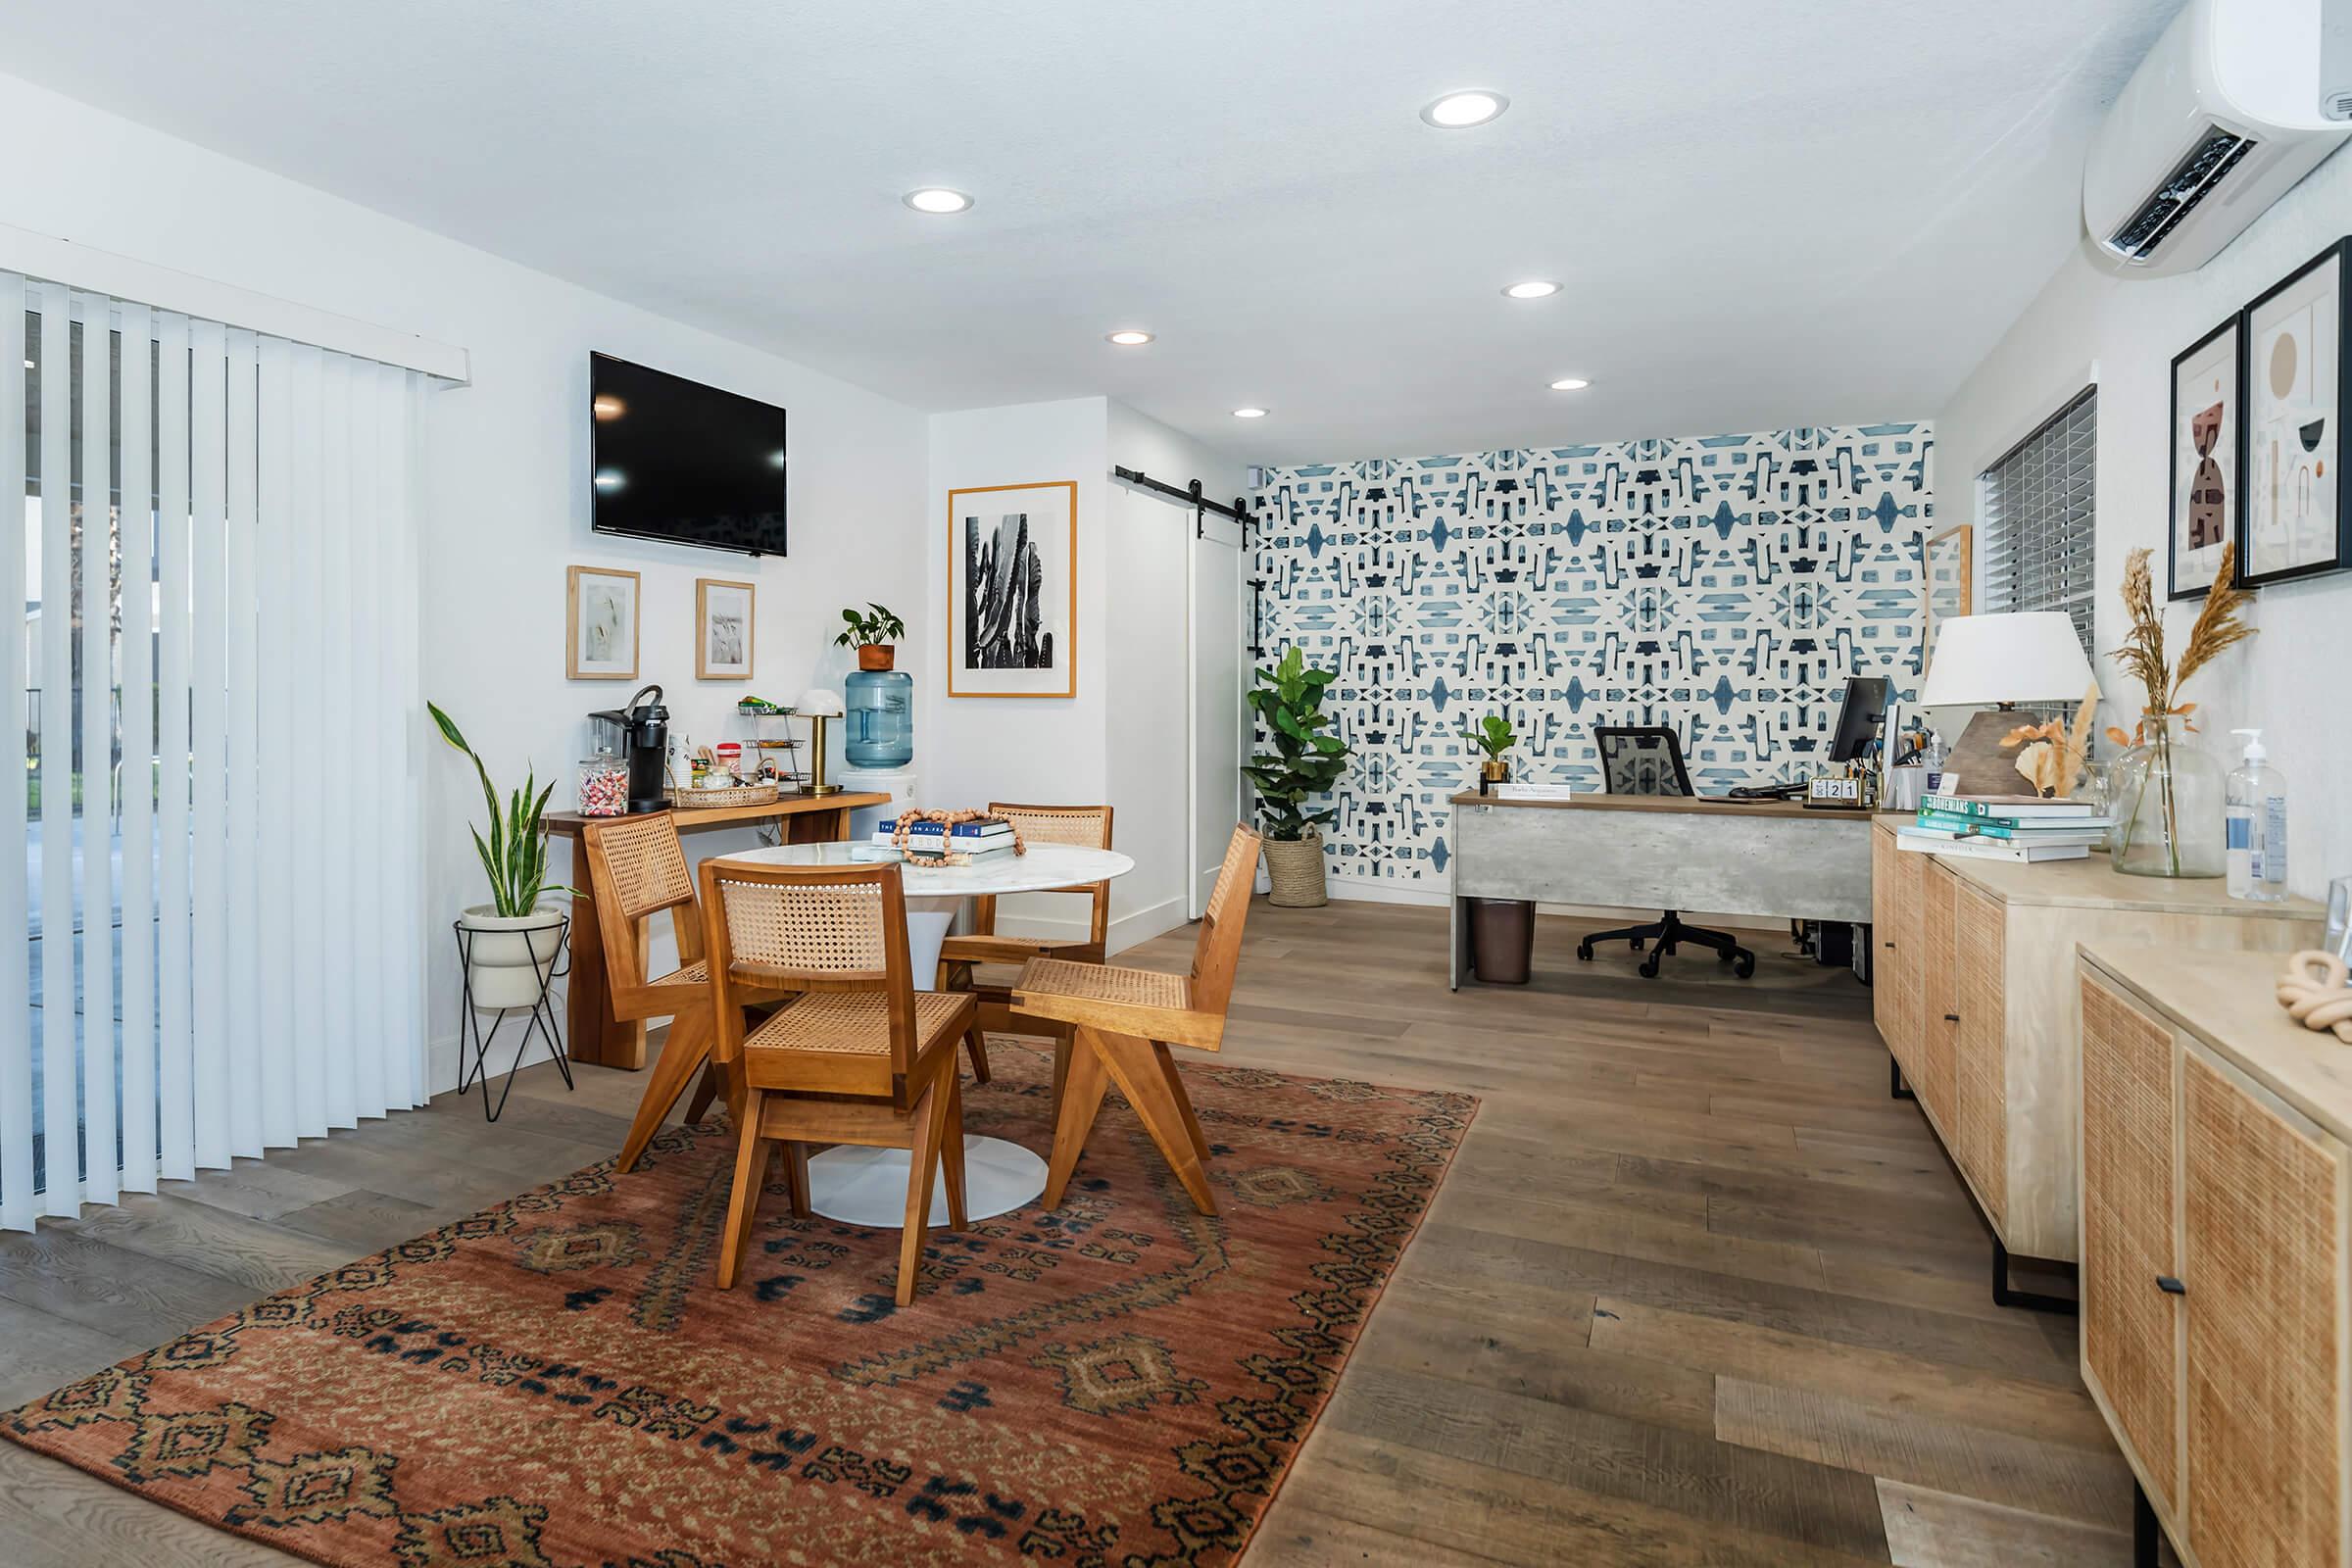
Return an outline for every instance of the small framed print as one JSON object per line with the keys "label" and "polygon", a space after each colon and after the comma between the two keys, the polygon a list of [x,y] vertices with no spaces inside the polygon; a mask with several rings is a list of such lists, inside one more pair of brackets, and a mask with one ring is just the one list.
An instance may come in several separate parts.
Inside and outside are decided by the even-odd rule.
{"label": "small framed print", "polygon": [[640,574],[632,570],[575,565],[567,567],[567,679],[635,679],[638,673]]}
{"label": "small framed print", "polygon": [[2242,587],[2344,569],[2352,561],[2352,493],[2341,483],[2342,421],[2352,391],[2344,351],[2347,321],[2352,319],[2352,238],[2337,241],[2249,305],[2240,318],[2246,358],[2244,501],[2239,513],[2237,577]]}
{"label": "small framed print", "polygon": [[698,578],[696,584],[696,674],[699,679],[751,679],[754,667],[756,585],[750,582]]}
{"label": "small framed print", "polygon": [[2244,338],[2238,318],[2232,316],[2172,361],[2168,600],[2204,596],[2217,574],[2225,546],[2235,537],[2244,505]]}

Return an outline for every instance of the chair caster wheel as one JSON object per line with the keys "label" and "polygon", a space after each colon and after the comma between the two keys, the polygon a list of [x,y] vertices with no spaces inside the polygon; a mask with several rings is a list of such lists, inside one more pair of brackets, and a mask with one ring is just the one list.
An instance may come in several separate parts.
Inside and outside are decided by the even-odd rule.
{"label": "chair caster wheel", "polygon": [[1580,960],[1591,961],[1594,956],[1594,950],[1590,943],[1580,943],[1577,949],[1577,956]]}
{"label": "chair caster wheel", "polygon": [[1640,973],[1645,978],[1656,978],[1658,974],[1661,955],[1654,953],[1640,965]]}
{"label": "chair caster wheel", "polygon": [[1751,955],[1741,954],[1735,959],[1735,973],[1738,978],[1745,979],[1751,976],[1754,970],[1754,960]]}
{"label": "chair caster wheel", "polygon": [[1639,952],[1642,951],[1644,946],[1644,939],[1638,937],[1629,940],[1632,951]]}

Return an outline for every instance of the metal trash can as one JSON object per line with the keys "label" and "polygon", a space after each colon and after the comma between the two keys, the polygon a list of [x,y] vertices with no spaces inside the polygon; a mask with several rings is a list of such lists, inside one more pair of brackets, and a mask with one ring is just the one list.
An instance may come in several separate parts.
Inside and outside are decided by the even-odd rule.
{"label": "metal trash can", "polygon": [[1476,978],[1484,984],[1526,984],[1530,981],[1535,906],[1530,901],[1472,898],[1466,901],[1470,906],[1473,965]]}

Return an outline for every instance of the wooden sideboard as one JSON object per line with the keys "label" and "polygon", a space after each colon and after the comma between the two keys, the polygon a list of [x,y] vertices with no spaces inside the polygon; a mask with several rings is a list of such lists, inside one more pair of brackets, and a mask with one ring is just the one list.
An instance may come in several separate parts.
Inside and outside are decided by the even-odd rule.
{"label": "wooden sideboard", "polygon": [[[571,873],[575,896],[571,916],[564,1014],[568,1053],[575,1061],[641,1071],[648,1058],[645,1023],[617,1020],[612,1013],[601,927],[595,911],[596,889],[586,856],[577,852],[580,836],[591,818],[570,811],[548,813],[543,821],[550,834],[572,845]],[[842,792],[824,796],[787,796],[765,805],[676,809],[669,812],[680,834],[728,827],[776,826],[784,843],[835,842],[849,837],[852,811],[861,808],[889,804],[889,795]]]}
{"label": "wooden sideboard", "polygon": [[1884,815],[1873,830],[1874,1008],[1880,1031],[1914,1095],[1989,1222],[1996,1238],[1995,1296],[2006,1302],[2005,1253],[2069,1262],[2078,1261],[2076,1085],[2081,1052],[2073,958],[2077,942],[2179,945],[2207,953],[2286,952],[2321,941],[2325,911],[2307,899],[2261,905],[2230,899],[2221,879],[2172,880],[2124,876],[2096,852],[2086,859],[2020,863],[1900,851],[1892,831],[1908,816]]}
{"label": "wooden sideboard", "polygon": [[2082,949],[2077,981],[2082,1018],[2082,1375],[2133,1471],[2145,1503],[2190,1568],[2352,1563],[2352,1416],[2345,1362],[2352,1335],[2347,1145],[2352,1147],[2352,1048],[2294,1024],[2273,1000],[2278,956],[2097,944]]}

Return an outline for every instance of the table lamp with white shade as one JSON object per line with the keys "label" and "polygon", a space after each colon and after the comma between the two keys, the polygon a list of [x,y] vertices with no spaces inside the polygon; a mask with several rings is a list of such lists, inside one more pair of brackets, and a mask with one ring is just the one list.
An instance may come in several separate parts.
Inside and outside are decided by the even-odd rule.
{"label": "table lamp with white shade", "polygon": [[811,756],[808,795],[822,796],[840,792],[841,786],[826,782],[827,743],[827,719],[845,716],[846,709],[842,696],[828,687],[812,687],[803,694],[796,707],[797,713],[809,720],[811,729]]}
{"label": "table lamp with white shade", "polygon": [[[1946,761],[1944,789],[1985,795],[2026,793],[2029,784],[2015,769],[2019,750],[2001,745],[2002,738],[2024,723],[2045,721],[2050,713],[2019,711],[2018,704],[2064,705],[2058,712],[2069,713],[2077,704],[2095,703],[2098,688],[2071,617],[2063,612],[2021,612],[1961,616],[1937,621],[1927,674],[1916,703],[1920,708],[1993,707],[1972,717]],[[2070,794],[2075,770],[2069,769],[2058,794]]]}

